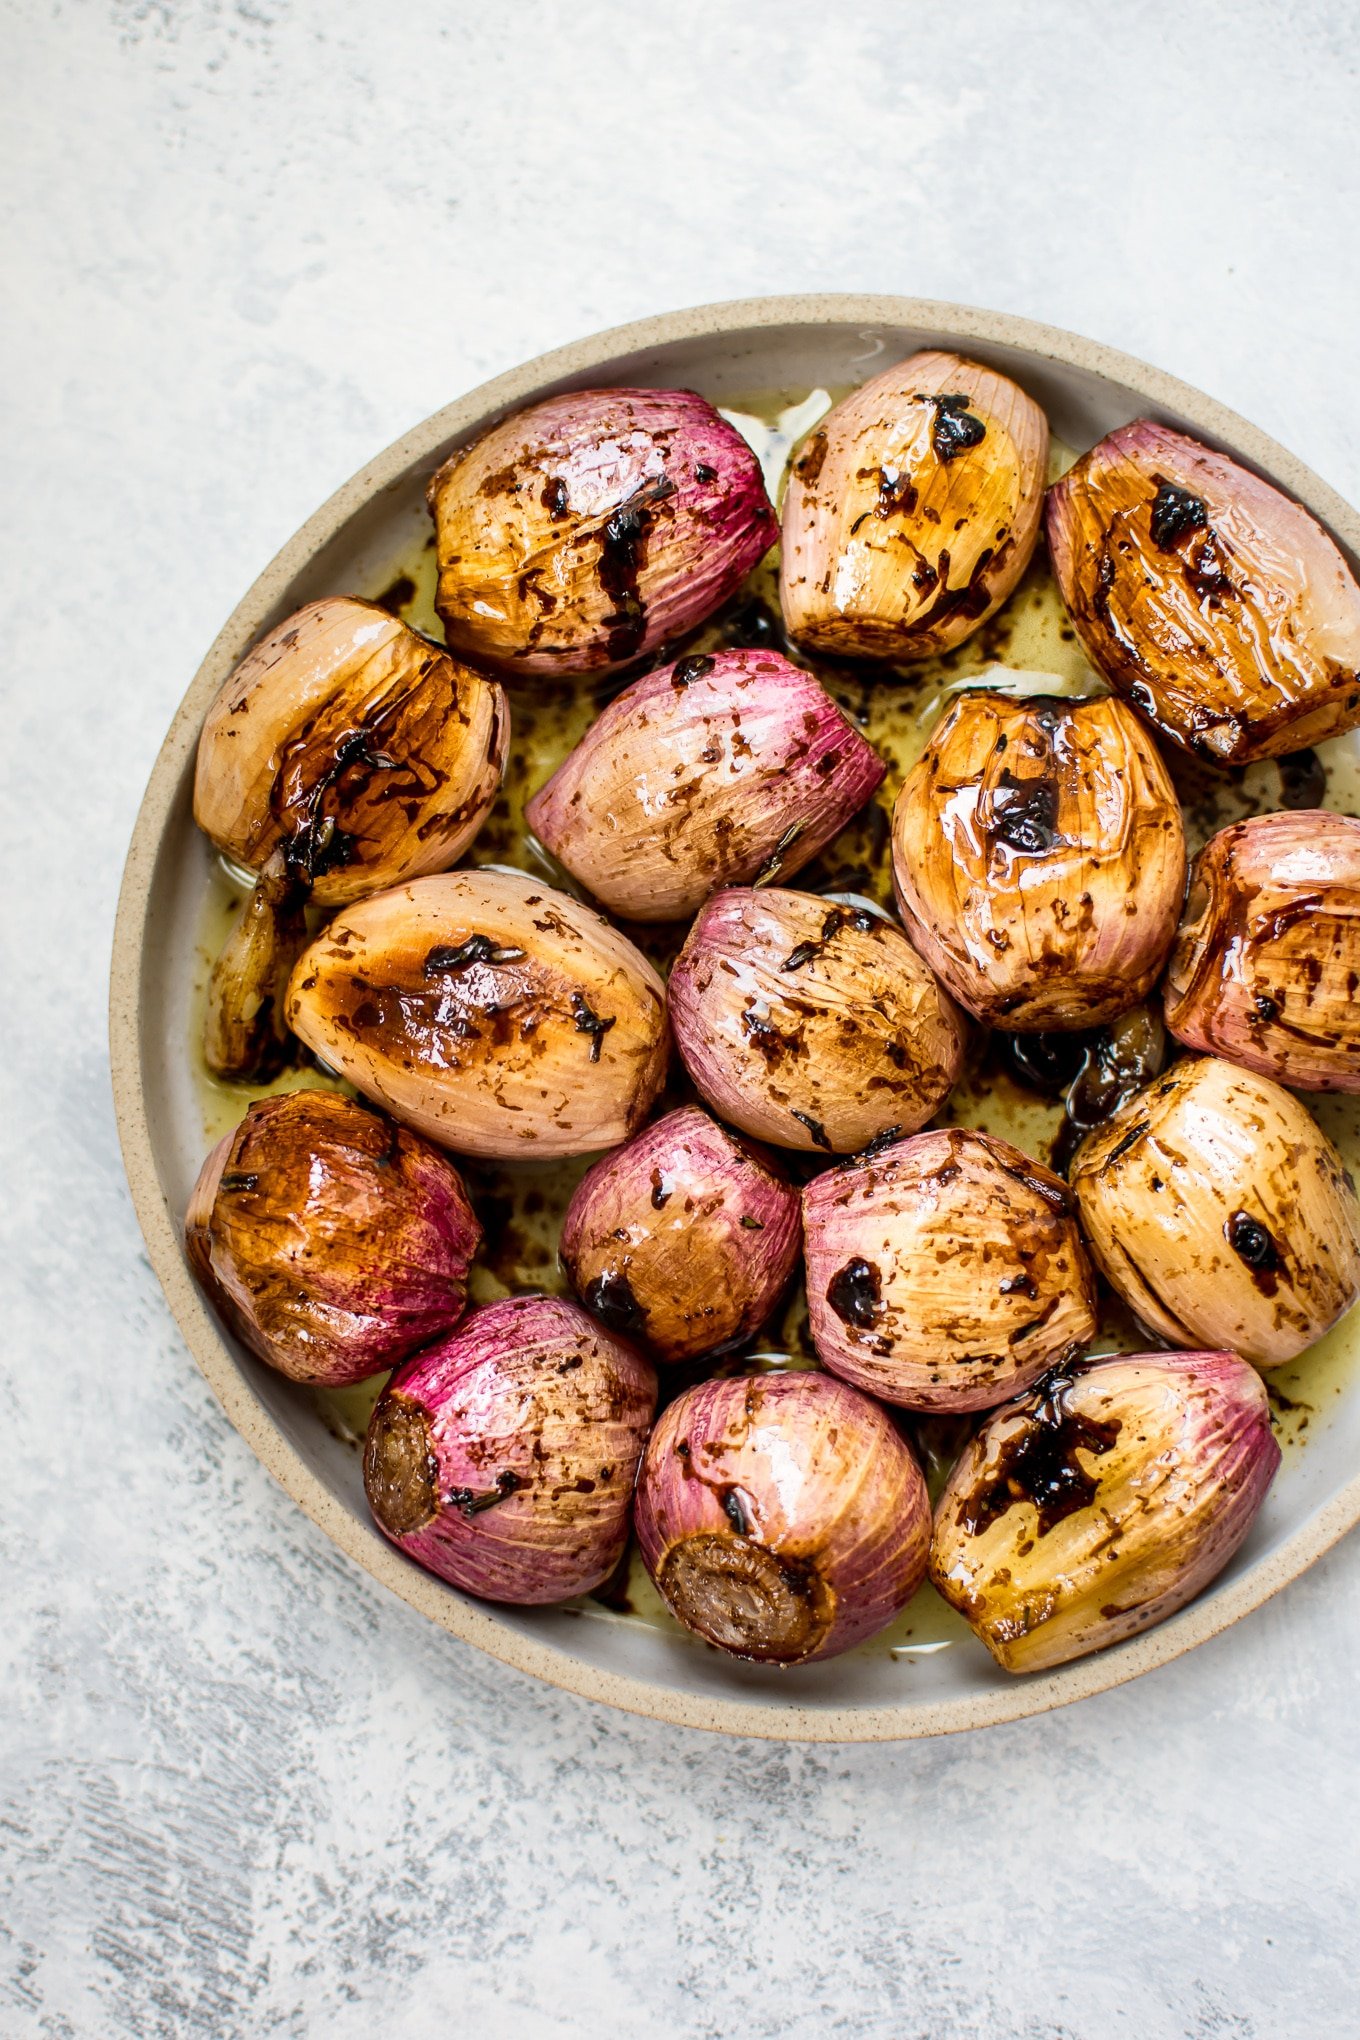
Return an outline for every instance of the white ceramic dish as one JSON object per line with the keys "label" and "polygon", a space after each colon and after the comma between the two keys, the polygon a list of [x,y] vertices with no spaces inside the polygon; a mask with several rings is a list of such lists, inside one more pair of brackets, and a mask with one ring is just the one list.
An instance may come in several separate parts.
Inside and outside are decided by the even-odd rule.
{"label": "white ceramic dish", "polygon": [[816,297],[745,301],[663,316],[579,342],[508,373],[448,407],[384,452],[334,496],[277,555],[229,619],[189,688],[155,765],[129,854],[116,928],[111,997],[113,1081],[127,1170],[152,1262],[191,1350],[233,1423],[311,1518],[356,1562],[434,1621],[509,1664],[588,1697],[675,1722],[748,1735],[824,1740],[879,1739],[937,1733],[1024,1716],[1115,1685],[1172,1658],[1246,1614],[1302,1570],[1360,1517],[1360,1385],[1345,1387],[1353,1353],[1360,1363],[1360,1312],[1329,1338],[1326,1353],[1290,1372],[1291,1395],[1312,1364],[1316,1398],[1304,1449],[1292,1448],[1251,1536],[1210,1592],[1147,1636],[1038,1678],[1008,1678],[970,1638],[883,1647],[790,1674],[739,1665],[680,1635],[625,1618],[586,1620],[573,1611],[504,1609],[475,1603],[414,1567],[382,1539],[367,1516],[357,1453],[329,1430],[311,1397],[240,1352],[206,1309],[182,1257],[181,1218],[205,1145],[202,1106],[188,1050],[193,974],[213,862],[191,819],[193,751],[206,706],[230,667],[262,632],[300,603],[324,593],[376,590],[424,537],[424,480],[447,454],[500,415],[560,389],[614,383],[696,387],[718,403],[740,403],[754,392],[843,388],[921,346],[950,346],[996,364],[1045,405],[1057,436],[1080,449],[1133,416],[1152,415],[1230,451],[1310,506],[1356,564],[1360,518],[1299,461],[1211,399],[1135,360],[1052,328],[967,308],[892,298]]}

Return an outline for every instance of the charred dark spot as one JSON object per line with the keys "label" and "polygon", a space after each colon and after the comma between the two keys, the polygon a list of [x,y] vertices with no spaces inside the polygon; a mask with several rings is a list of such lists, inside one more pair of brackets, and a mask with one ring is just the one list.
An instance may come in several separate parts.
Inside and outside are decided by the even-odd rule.
{"label": "charred dark spot", "polygon": [[629,1337],[645,1338],[647,1325],[646,1312],[636,1297],[625,1271],[608,1269],[587,1285],[583,1295],[585,1306],[608,1328]]}
{"label": "charred dark spot", "polygon": [[881,521],[898,514],[909,515],[917,508],[919,496],[909,474],[891,472],[880,468],[877,472],[877,499],[873,508],[873,515]]}
{"label": "charred dark spot", "polygon": [[833,1276],[826,1291],[826,1299],[833,1312],[844,1322],[862,1329],[872,1328],[882,1313],[881,1274],[876,1266],[859,1256],[850,1261]]}
{"label": "charred dark spot", "polygon": [[1079,1449],[1096,1458],[1112,1450],[1120,1429],[1119,1420],[1097,1421],[1067,1408],[1067,1394],[1085,1368],[1070,1366],[1048,1373],[1016,1408],[1024,1422],[1000,1447],[994,1472],[966,1499],[961,1512],[962,1527],[974,1536],[980,1534],[1018,1502],[1032,1502],[1038,1513],[1038,1533],[1041,1537],[1068,1516],[1092,1503],[1099,1480],[1076,1459]]}
{"label": "charred dark spot", "polygon": [[1235,1253],[1252,1272],[1256,1284],[1266,1296],[1274,1295],[1278,1286],[1276,1279],[1284,1264],[1278,1244],[1265,1224],[1241,1209],[1230,1215],[1224,1226],[1225,1237]]}
{"label": "charred dark spot", "polygon": [[665,477],[640,489],[605,521],[600,534],[599,580],[613,603],[613,611],[603,619],[608,630],[607,650],[611,660],[629,660],[641,649],[646,633],[646,613],[639,586],[653,507],[674,492],[674,485]]}
{"label": "charred dark spot", "polygon": [[566,480],[560,477],[549,477],[541,493],[540,501],[549,514],[551,521],[559,522],[567,516],[569,508],[569,495]]}
{"label": "charred dark spot", "polygon": [[832,1152],[832,1146],[822,1124],[815,1118],[796,1109],[792,1109],[791,1115],[805,1127],[815,1145],[828,1152]]}
{"label": "charred dark spot", "polygon": [[[951,558],[948,548],[941,548],[934,570],[938,584],[933,598],[914,619],[917,628],[936,627],[956,614],[981,618],[992,604],[993,598],[987,573],[994,558],[998,556],[992,547],[985,547],[976,556],[966,583],[955,587],[949,585]],[[926,508],[924,515],[939,515]],[[1003,545],[1000,556],[1004,557],[1008,547]]]}
{"label": "charred dark spot", "polygon": [[1120,1140],[1106,1158],[1106,1167],[1119,1159],[1147,1133],[1150,1121],[1144,1120],[1135,1124]]}
{"label": "charred dark spot", "polygon": [[931,433],[932,445],[938,459],[945,463],[951,462],[961,454],[981,443],[986,433],[985,421],[970,411],[971,399],[966,393],[932,395],[927,399],[934,407],[935,415]]}
{"label": "charred dark spot", "polygon": [[1010,1165],[1002,1160],[1000,1154],[993,1153],[996,1164],[1009,1176],[1042,1200],[1060,1217],[1071,1217],[1073,1210],[1072,1194],[1066,1185],[1036,1164],[1026,1162],[1024,1166]]}
{"label": "charred dark spot", "polygon": [[1150,517],[1151,534],[1154,544],[1160,552],[1169,552],[1175,549],[1179,540],[1190,532],[1205,529],[1208,524],[1208,513],[1204,501],[1185,489],[1163,480],[1154,497]]}
{"label": "charred dark spot", "polygon": [[1201,597],[1210,598],[1233,592],[1231,583],[1217,545],[1216,535],[1212,531],[1207,533],[1200,545],[1186,556],[1184,572],[1187,581]]}
{"label": "charred dark spot", "polygon": [[1056,841],[1057,789],[1048,779],[1021,780],[1003,771],[993,798],[990,832],[993,839],[1022,854],[1044,854],[1053,848]]}
{"label": "charred dark spot", "polygon": [[851,1165],[863,1164],[871,1161],[901,1138],[902,1130],[900,1124],[894,1124],[877,1134],[850,1158]]}
{"label": "charred dark spot", "polygon": [[400,575],[379,595],[374,598],[375,605],[397,616],[417,595],[416,583],[408,575]]}
{"label": "charred dark spot", "polygon": [[358,847],[357,837],[339,828],[332,817],[327,815],[297,830],[284,845],[290,869],[309,886],[329,871],[345,867],[355,861]]}
{"label": "charred dark spot", "polygon": [[1306,810],[1322,807],[1327,790],[1327,772],[1314,750],[1309,749],[1277,759],[1280,778],[1280,802],[1285,809]]}
{"label": "charred dark spot", "polygon": [[527,1485],[519,1475],[508,1469],[497,1474],[493,1488],[487,1491],[476,1491],[466,1487],[456,1487],[449,1490],[445,1498],[446,1504],[466,1517],[472,1517],[504,1501]]}
{"label": "charred dark spot", "polygon": [[[407,807],[408,821],[443,778],[425,760],[393,757],[380,743],[378,724],[393,717],[391,704],[385,709],[374,709],[366,723],[337,735],[324,746],[309,722],[281,748],[270,794],[270,810],[279,823],[287,876],[304,892],[327,871],[353,863],[362,854],[357,836],[338,827],[334,806],[349,807],[365,797],[379,806],[398,800],[415,804]],[[420,672],[420,684],[441,665],[446,676],[449,670],[446,648],[431,644],[432,655]],[[371,790],[370,783],[375,773],[394,775],[380,790]],[[316,768],[327,747],[330,754],[320,770]]]}
{"label": "charred dark spot", "polygon": [[1089,1041],[1080,1035],[1057,1033],[999,1036],[998,1048],[1004,1066],[1027,1087],[1046,1096],[1061,1096],[1083,1069],[1089,1053]]}
{"label": "charred dark spot", "polygon": [[427,977],[457,975],[475,965],[488,964],[504,965],[523,960],[525,952],[519,948],[499,945],[485,934],[477,933],[458,946],[436,945],[427,952],[422,973]]}
{"label": "charred dark spot", "polygon": [[791,972],[801,968],[818,956],[826,946],[847,926],[862,932],[869,932],[876,926],[876,917],[866,910],[835,907],[826,915],[818,938],[799,943],[781,963],[781,972]]}
{"label": "charred dark spot", "polygon": [[723,620],[723,636],[725,644],[738,648],[757,648],[782,645],[783,641],[782,621],[770,606],[755,595],[738,602],[736,606],[726,613]]}
{"label": "charred dark spot", "polygon": [[1038,1289],[1034,1279],[1027,1271],[1004,1279],[1000,1285],[1000,1293],[1006,1296],[1022,1294],[1032,1301],[1037,1300]]}
{"label": "charred dark spot", "polygon": [[503,493],[518,494],[523,486],[517,469],[512,463],[505,466],[486,476],[479,485],[478,494],[485,496],[491,496]]}
{"label": "charred dark spot", "polygon": [[752,1525],[752,1521],[743,1498],[739,1490],[731,1488],[723,1495],[722,1502],[724,1512],[737,1535],[744,1537],[749,1535]]}
{"label": "charred dark spot", "polygon": [[572,995],[572,1012],[576,1031],[591,1038],[590,1060],[593,1064],[600,1060],[602,1037],[616,1025],[616,1016],[601,1017],[591,1008],[582,993],[578,991]]}
{"label": "charred dark spot", "polygon": [[645,547],[646,523],[643,511],[624,508],[607,520],[601,533],[599,577],[614,606],[604,620],[609,629],[607,648],[611,659],[625,660],[636,654],[645,639],[646,615],[638,584]]}
{"label": "charred dark spot", "polygon": [[800,480],[809,486],[815,485],[826,457],[828,444],[825,434],[818,432],[811,437],[795,462],[794,470]]}
{"label": "charred dark spot", "polygon": [[[1098,564],[1096,581],[1092,599],[1093,613],[1106,628],[1111,628],[1109,601],[1116,579],[1116,563],[1107,546],[1102,551]],[[1130,690],[1132,700],[1147,713],[1152,713],[1154,704],[1146,687],[1140,681]],[[1140,691],[1144,699],[1137,699]]]}
{"label": "charred dark spot", "polygon": [[740,1023],[744,1034],[751,1047],[764,1057],[767,1064],[773,1067],[787,1054],[796,1051],[797,1041],[787,1036],[772,1024],[766,1015],[760,1013],[749,1004],[740,1015]]}
{"label": "charred dark spot", "polygon": [[759,869],[753,881],[754,887],[760,887],[770,883],[779,875],[789,851],[804,833],[806,825],[802,822],[793,824],[784,831],[772,852]]}
{"label": "charred dark spot", "polygon": [[714,669],[716,662],[713,656],[706,655],[692,655],[679,661],[672,671],[671,685],[678,690],[686,689],[692,682],[708,676]]}

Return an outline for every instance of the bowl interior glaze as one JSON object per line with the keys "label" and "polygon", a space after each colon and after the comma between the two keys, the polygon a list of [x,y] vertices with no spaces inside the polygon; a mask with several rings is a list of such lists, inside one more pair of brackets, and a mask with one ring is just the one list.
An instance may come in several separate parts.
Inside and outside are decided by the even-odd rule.
{"label": "bowl interior glaze", "polygon": [[972,1640],[895,1654],[870,1650],[790,1674],[739,1665],[685,1638],[628,1619],[589,1621],[570,1611],[498,1609],[473,1602],[410,1564],[373,1529],[364,1501],[358,1454],[326,1426],[313,1399],[235,1347],[203,1305],[181,1252],[181,1216],[205,1147],[200,1096],[188,1053],[193,978],[214,861],[191,821],[191,773],[198,730],[211,696],[252,641],[302,602],[323,594],[381,587],[425,536],[424,482],[444,457],[506,412],[559,390],[612,383],[694,387],[721,405],[761,392],[846,387],[922,346],[958,348],[1011,374],[1044,406],[1059,438],[1080,449],[1134,416],[1151,415],[1233,453],[1309,505],[1356,565],[1360,518],[1298,460],[1211,399],[1135,360],[1058,330],[970,308],[892,298],[814,297],[738,302],[667,315],[578,342],[500,377],[426,421],[354,477],[280,551],[229,619],[190,686],[156,762],[131,845],[119,907],[110,992],[114,1092],[129,1180],[153,1265],[194,1356],[231,1419],[264,1463],[335,1544],[424,1614],[507,1663],[588,1697],[670,1721],[746,1735],[825,1740],[868,1740],[931,1734],[1025,1716],[1115,1685],[1175,1656],[1239,1618],[1296,1575],[1360,1517],[1360,1393],[1330,1391],[1360,1359],[1360,1312],[1328,1338],[1327,1383],[1303,1449],[1292,1448],[1250,1537],[1215,1585],[1175,1619],[1126,1645],[1030,1680],[1008,1678]]}

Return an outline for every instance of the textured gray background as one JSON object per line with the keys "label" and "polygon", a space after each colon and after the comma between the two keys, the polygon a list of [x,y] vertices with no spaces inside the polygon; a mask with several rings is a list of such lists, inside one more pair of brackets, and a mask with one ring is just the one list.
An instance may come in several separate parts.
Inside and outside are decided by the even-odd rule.
{"label": "textured gray background", "polygon": [[368,454],[460,390],[542,348],[616,320],[708,298],[808,288],[898,291],[1006,306],[1121,344],[1217,392],[1360,496],[1360,397],[1355,386],[1358,12],[1352,4],[879,4],[865,13],[810,0],[467,5],[451,0],[0,0],[5,284],[2,831],[5,1372],[0,1379],[0,2034],[23,2035],[597,2036],[1080,2036],[1304,2036],[1360,2032],[1354,1949],[1359,1540],[1231,1634],[1141,1683],[1043,1720],[933,1745],[812,1750],[726,1743],[617,1716],[535,1686],[428,1628],[343,1563],[264,1474],[202,1387],[143,1260],[118,1161],[105,1068],[103,990],[120,858],[160,735],[203,650],[243,588],[295,525]]}

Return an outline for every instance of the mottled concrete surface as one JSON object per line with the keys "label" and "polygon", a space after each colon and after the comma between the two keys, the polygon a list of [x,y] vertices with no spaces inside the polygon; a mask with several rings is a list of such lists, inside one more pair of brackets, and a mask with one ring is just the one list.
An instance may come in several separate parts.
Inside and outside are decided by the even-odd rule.
{"label": "mottled concrete surface", "polygon": [[1009,306],[1127,346],[1215,390],[1360,495],[1360,402],[1355,381],[1358,13],[1348,4],[898,5],[839,11],[813,0],[652,7],[596,0],[476,8],[449,0],[0,0],[4,175],[4,743],[4,1314],[0,1800],[0,2032],[7,2036],[368,2035],[906,2036],[1162,2040],[1360,2032],[1354,1961],[1359,1542],[1237,1630],[1145,1682],[1036,1723],[932,1745],[810,1750],[724,1743],[614,1715],[536,1687],[426,1627],[345,1564],[265,1475],[202,1387],[143,1260],[118,1161],[105,1068],[103,989],[118,868],[151,757],[190,672],[239,592],[300,519],[373,450],[453,394],[536,350],[620,318],[712,297],[813,287],[897,290]]}

